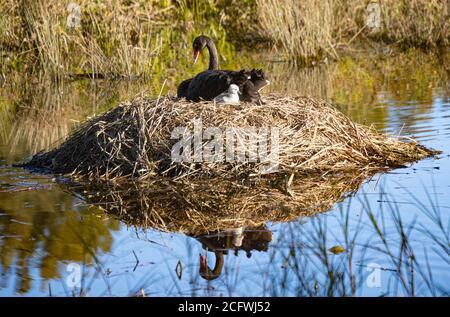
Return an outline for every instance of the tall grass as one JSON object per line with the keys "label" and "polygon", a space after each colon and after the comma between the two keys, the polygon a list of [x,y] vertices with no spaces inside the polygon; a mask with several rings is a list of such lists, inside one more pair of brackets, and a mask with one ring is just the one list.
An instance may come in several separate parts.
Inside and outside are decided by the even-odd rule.
{"label": "tall grass", "polygon": [[[34,70],[42,71],[57,80],[69,77],[133,78],[143,78],[148,79],[155,75],[159,75],[161,69],[176,61],[183,65],[185,48],[192,43],[193,36],[204,32],[223,42],[226,34],[217,22],[207,23],[208,16],[213,10],[208,6],[204,6],[201,1],[188,2],[184,1],[148,1],[138,0],[122,2],[111,0],[96,2],[81,0],[76,2],[77,8],[74,12],[72,1],[21,0],[17,2],[6,0],[0,9],[0,20],[1,34],[6,36],[0,40],[0,60],[10,66],[2,66],[2,73],[6,73],[8,68],[19,69],[18,65],[25,64]],[[79,12],[79,23],[71,24],[68,19]]]}
{"label": "tall grass", "polygon": [[300,2],[295,0],[288,0],[281,3],[276,0],[264,0],[262,1],[257,1],[258,14],[263,32],[270,38],[281,45],[283,51],[286,55],[294,57],[300,57],[305,61],[316,57],[321,56],[325,53],[336,56],[335,48],[336,40],[334,33],[335,20],[334,13],[334,2],[317,0]]}
{"label": "tall grass", "polygon": [[387,0],[381,3],[381,9],[383,25],[382,36],[383,36],[393,41],[400,42],[405,45],[416,45],[426,47],[440,45],[447,46],[450,42],[450,2],[443,0],[403,0],[401,1]]}
{"label": "tall grass", "polygon": [[304,1],[288,0],[284,1],[274,0],[257,0],[257,13],[261,27],[260,32],[280,47],[282,53],[288,58],[303,62],[320,59],[325,56],[337,57],[339,48],[347,46],[359,38],[382,40],[389,43],[393,42],[405,46],[417,46],[426,47],[445,46],[449,44],[450,27],[448,6],[445,1],[437,0],[429,0],[395,1],[391,0],[377,1],[371,1],[372,5],[376,5],[379,9],[375,15],[380,23],[378,27],[370,22],[371,12],[368,1],[360,0],[341,1],[337,0],[318,0]]}
{"label": "tall grass", "polygon": [[260,42],[273,42],[288,59],[307,63],[327,57],[338,58],[341,54],[340,49],[363,39],[368,39],[409,46],[435,47],[449,45],[450,24],[448,7],[444,0],[378,1],[381,26],[375,29],[367,25],[369,12],[367,0],[311,0],[307,1],[285,0],[211,0],[207,1],[193,0],[137,0],[123,1],[107,0],[99,2],[79,0],[80,24],[71,28],[67,22],[72,12],[69,4],[74,2],[70,0],[54,1],[34,0],[3,0],[0,9],[0,69],[3,77],[12,69],[22,71],[42,70],[57,79],[76,75],[111,78],[151,78],[159,75],[161,69],[178,69],[187,65],[184,61],[186,48],[190,48],[193,37],[204,32],[218,41],[221,54],[226,56],[231,47],[253,47]]}
{"label": "tall grass", "polygon": [[142,3],[118,6],[115,1],[106,1],[102,3],[91,3],[87,1],[81,1],[77,2],[81,16],[80,24],[70,25],[67,20],[71,14],[69,5],[70,1],[42,1],[21,0],[16,5],[9,1],[4,1],[6,6],[2,8],[2,13],[7,12],[9,16],[19,17],[20,23],[8,24],[9,29],[3,31],[10,34],[8,46],[19,47],[21,58],[28,57],[24,62],[31,63],[47,74],[58,80],[71,74],[87,73],[104,77],[131,77],[149,71],[149,62],[152,53],[158,49],[157,38],[149,39],[150,31],[149,22],[152,18],[152,14],[144,8],[139,8]]}

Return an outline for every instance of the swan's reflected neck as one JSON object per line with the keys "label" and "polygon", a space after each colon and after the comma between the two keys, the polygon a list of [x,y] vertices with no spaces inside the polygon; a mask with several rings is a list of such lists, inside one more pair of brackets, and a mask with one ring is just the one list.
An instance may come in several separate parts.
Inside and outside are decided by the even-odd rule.
{"label": "swan's reflected neck", "polygon": [[200,268],[200,276],[206,280],[213,280],[219,277],[223,268],[224,262],[224,256],[222,252],[220,251],[216,251],[214,252],[215,256],[215,265],[213,269],[211,270],[207,264],[206,258],[204,259],[200,259],[201,263]]}

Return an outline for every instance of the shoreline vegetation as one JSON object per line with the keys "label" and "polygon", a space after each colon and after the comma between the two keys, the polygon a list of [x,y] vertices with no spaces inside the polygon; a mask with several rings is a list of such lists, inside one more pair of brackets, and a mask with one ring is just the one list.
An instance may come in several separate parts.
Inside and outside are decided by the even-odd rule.
{"label": "shoreline vegetation", "polygon": [[310,65],[325,60],[338,60],[345,56],[345,49],[363,46],[372,47],[379,45],[396,49],[419,48],[427,50],[446,48],[449,44],[450,24],[448,2],[443,0],[381,1],[353,0],[349,1],[315,0],[302,2],[291,0],[281,2],[277,0],[214,0],[208,1],[190,0],[170,0],[86,1],[3,0],[0,9],[0,78],[5,79],[13,73],[50,76],[55,81],[80,78],[141,79],[155,83],[174,75],[180,69],[190,69],[194,74],[201,66],[191,67],[190,46],[195,35],[204,33],[214,38],[222,57],[221,66],[232,66],[234,53],[241,48],[251,51],[262,47],[272,49],[280,59],[304,65]]}

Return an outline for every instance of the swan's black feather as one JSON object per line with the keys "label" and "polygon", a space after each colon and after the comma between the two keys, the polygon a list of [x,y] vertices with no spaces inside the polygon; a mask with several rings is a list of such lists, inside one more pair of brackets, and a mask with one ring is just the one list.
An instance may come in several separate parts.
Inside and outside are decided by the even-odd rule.
{"label": "swan's black feather", "polygon": [[[204,47],[208,48],[210,59],[209,69],[192,78],[185,80],[179,84],[177,91],[177,95],[180,99],[184,97],[189,100],[196,102],[203,100],[212,100],[229,88],[230,84],[237,84],[242,92],[245,87],[246,83],[250,80],[252,73],[243,70],[239,71],[218,70],[218,60],[217,51],[214,42],[208,37],[201,35],[196,38],[193,43],[194,57],[194,64],[197,59],[199,53]],[[246,98],[253,101],[259,94],[258,92],[260,88],[258,81],[254,81],[248,85]],[[258,77],[265,77],[261,70],[258,71],[252,70]]]}
{"label": "swan's black feather", "polygon": [[263,103],[259,92],[262,88],[269,84],[269,82],[266,78],[264,73],[261,69],[257,70],[254,69],[250,71],[251,76],[250,80],[245,83],[241,89],[242,93],[240,97],[240,101],[250,102],[259,104]]}
{"label": "swan's black feather", "polygon": [[228,89],[231,83],[241,86],[250,78],[250,74],[244,70],[238,72],[234,71],[220,70],[207,70],[200,73],[190,81],[186,99],[196,102],[203,100],[212,100],[219,95]]}
{"label": "swan's black feather", "polygon": [[180,83],[177,89],[177,96],[180,98],[187,97],[188,89],[189,89],[189,85],[192,79],[192,78],[185,80]]}
{"label": "swan's black feather", "polygon": [[189,86],[187,95],[187,99],[197,102],[201,100],[211,100],[226,90],[230,84],[231,80],[229,76],[225,72],[217,70],[208,70],[200,73],[191,80]]}

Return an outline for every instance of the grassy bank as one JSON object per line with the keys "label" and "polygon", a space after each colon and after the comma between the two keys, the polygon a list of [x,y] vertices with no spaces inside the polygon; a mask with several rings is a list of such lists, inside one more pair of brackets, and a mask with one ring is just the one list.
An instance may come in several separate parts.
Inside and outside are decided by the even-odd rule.
{"label": "grassy bank", "polygon": [[362,40],[379,41],[403,47],[414,46],[428,48],[441,47],[449,44],[449,11],[445,0],[381,1],[370,4],[367,0],[324,0],[299,1],[291,0],[212,0],[208,1],[190,0],[131,0],[125,1],[111,0],[99,1],[77,0],[50,1],[36,0],[2,0],[0,8],[0,72],[3,78],[12,72],[44,73],[56,79],[90,76],[109,78],[141,78],[160,81],[161,77],[169,78],[178,70],[191,68],[190,47],[194,36],[203,33],[209,35],[216,40],[222,60],[221,67],[233,59],[235,48],[255,48],[257,43],[273,45],[285,59],[306,63],[326,57],[340,59],[342,48],[348,48]]}
{"label": "grassy bank", "polygon": [[147,80],[155,74],[160,74],[162,68],[184,68],[191,63],[191,44],[194,37],[203,32],[215,38],[220,51],[224,56],[228,56],[233,47],[225,41],[225,31],[219,22],[210,22],[210,14],[215,13],[210,5],[204,5],[199,1],[145,1],[141,0],[131,1],[120,1],[110,0],[93,2],[84,0],[74,2],[69,0],[62,1],[22,0],[17,2],[4,0],[0,9],[0,18],[1,72],[7,75],[11,70],[26,71],[41,71],[57,79],[90,75],[97,77],[114,78],[143,78]]}

